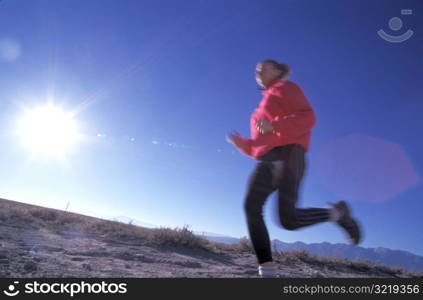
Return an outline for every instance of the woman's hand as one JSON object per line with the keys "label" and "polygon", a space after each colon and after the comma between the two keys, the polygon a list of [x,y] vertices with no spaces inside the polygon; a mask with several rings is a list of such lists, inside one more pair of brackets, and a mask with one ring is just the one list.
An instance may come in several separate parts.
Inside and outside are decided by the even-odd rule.
{"label": "woman's hand", "polygon": [[259,119],[261,120],[256,121],[256,127],[259,132],[263,135],[269,133],[274,132],[274,128],[272,124],[268,120],[264,119]]}
{"label": "woman's hand", "polygon": [[238,147],[238,148],[242,148],[246,146],[246,142],[242,137],[237,131],[232,131],[227,135],[226,139],[228,142]]}

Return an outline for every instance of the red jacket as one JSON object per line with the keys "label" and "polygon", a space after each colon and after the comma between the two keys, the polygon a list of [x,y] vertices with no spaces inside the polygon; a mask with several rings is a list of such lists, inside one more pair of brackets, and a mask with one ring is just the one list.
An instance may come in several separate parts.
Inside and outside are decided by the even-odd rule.
{"label": "red jacket", "polygon": [[[256,159],[269,150],[277,146],[296,143],[302,145],[308,152],[310,141],[311,129],[316,122],[315,114],[306,97],[299,86],[293,82],[288,80],[273,80],[270,84],[262,93],[263,97],[258,106],[252,114],[250,120],[250,125],[251,139],[243,138],[247,142],[247,146],[238,149],[243,153]],[[263,135],[257,130],[255,125],[256,121],[264,118],[271,122],[274,127],[274,132],[267,133]]]}

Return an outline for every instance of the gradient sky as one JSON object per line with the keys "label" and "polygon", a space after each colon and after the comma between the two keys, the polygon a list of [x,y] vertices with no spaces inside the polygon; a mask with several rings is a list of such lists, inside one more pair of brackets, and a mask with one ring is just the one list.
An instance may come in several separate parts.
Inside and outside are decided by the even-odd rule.
{"label": "gradient sky", "polygon": [[[293,70],[291,79],[302,87],[316,113],[317,122],[312,132],[311,148],[307,155],[307,170],[302,184],[299,203],[300,207],[320,207],[341,199],[348,200],[364,229],[363,247],[385,247],[404,250],[423,255],[421,232],[423,225],[423,143],[421,137],[423,126],[423,30],[423,1],[262,0],[258,1],[204,0],[165,1],[113,0],[2,0],[0,4],[0,166],[0,197],[64,210],[69,203],[70,211],[108,218],[121,216],[161,226],[178,227],[189,225],[192,230],[219,233],[235,237],[248,236],[243,206],[247,180],[255,165],[255,161],[239,152],[225,141],[225,135],[233,129],[249,137],[249,116],[262,98],[254,79],[255,65],[261,59],[272,58],[289,64]],[[83,139],[60,161],[51,157],[34,157],[16,136],[16,121],[26,109],[45,104],[48,98],[66,111],[73,111]],[[274,212],[276,192],[267,201],[264,213],[271,237],[286,241],[346,243],[343,232],[331,222],[292,231],[279,228]],[[382,39],[376,32],[382,29],[390,35],[400,35],[411,29],[415,33],[406,41],[394,43]],[[402,28],[394,31],[388,23],[394,17],[402,19]],[[411,9],[413,14],[401,15],[401,9]]]}

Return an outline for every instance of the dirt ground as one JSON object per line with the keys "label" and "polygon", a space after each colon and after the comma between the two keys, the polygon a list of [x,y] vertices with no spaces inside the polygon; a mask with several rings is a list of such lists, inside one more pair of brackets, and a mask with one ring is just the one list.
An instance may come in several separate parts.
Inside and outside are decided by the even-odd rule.
{"label": "dirt ground", "polygon": [[[196,250],[180,247],[154,247],[142,245],[137,241],[130,238],[111,238],[105,235],[96,235],[83,232],[72,227],[46,229],[16,222],[9,221],[1,223],[0,230],[0,277],[20,278],[27,277],[125,277],[148,278],[194,278],[198,277],[221,278],[244,278],[257,277],[257,264],[255,256],[251,253],[218,249],[212,251]],[[280,277],[396,277],[391,273],[384,273],[379,270],[360,270],[343,267],[326,266],[309,264],[299,261],[286,261],[282,262],[274,259],[278,262]]]}

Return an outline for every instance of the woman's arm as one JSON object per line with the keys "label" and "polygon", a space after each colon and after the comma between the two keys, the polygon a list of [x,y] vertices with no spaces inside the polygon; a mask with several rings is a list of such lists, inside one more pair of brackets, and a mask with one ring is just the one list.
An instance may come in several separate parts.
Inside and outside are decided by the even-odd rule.
{"label": "woman's arm", "polygon": [[239,151],[249,156],[251,156],[252,139],[245,138],[241,136],[238,132],[234,131],[232,131],[227,137],[227,141],[237,147]]}

